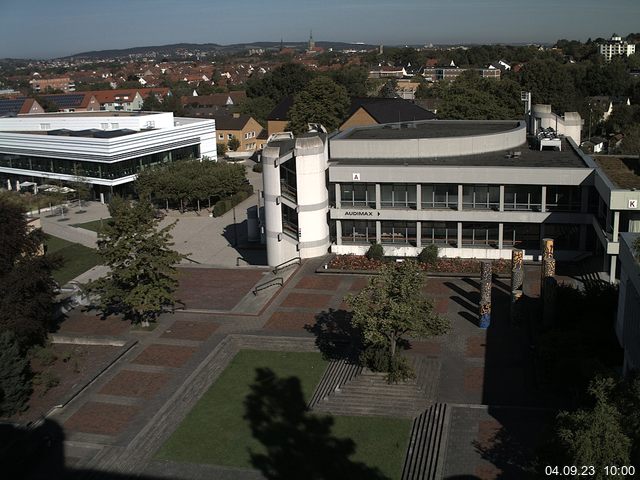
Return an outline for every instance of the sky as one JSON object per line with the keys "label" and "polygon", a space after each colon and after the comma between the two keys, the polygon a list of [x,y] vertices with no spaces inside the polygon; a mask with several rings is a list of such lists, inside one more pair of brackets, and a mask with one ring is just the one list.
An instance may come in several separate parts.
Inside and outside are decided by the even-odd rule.
{"label": "sky", "polygon": [[640,0],[312,0],[6,0],[0,0],[0,58],[48,58],[95,50],[178,43],[212,43],[227,44],[260,41],[306,41],[312,28],[315,41],[323,40],[393,45],[484,43],[550,43],[562,38],[584,40],[588,38],[609,37],[613,32],[623,35],[640,30]]}

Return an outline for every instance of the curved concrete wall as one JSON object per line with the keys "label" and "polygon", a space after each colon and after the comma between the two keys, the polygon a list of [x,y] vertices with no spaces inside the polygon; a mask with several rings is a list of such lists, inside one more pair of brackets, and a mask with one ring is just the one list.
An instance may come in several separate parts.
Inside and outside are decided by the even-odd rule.
{"label": "curved concrete wall", "polygon": [[326,171],[328,164],[328,153],[324,142],[318,137],[296,139],[296,158],[298,207],[299,239],[300,258],[309,258],[325,254],[330,246],[329,229],[327,218],[328,208],[328,192],[326,184]]}
{"label": "curved concrete wall", "polygon": [[280,171],[277,160],[278,160],[280,149],[276,147],[265,147],[262,154],[263,172],[263,179],[265,218],[265,234],[266,238],[268,263],[271,267],[277,265],[285,260],[277,261],[284,256],[282,242],[277,237],[282,231],[282,220],[281,203],[275,200],[281,196],[280,179]]}
{"label": "curved concrete wall", "polygon": [[498,133],[482,135],[448,137],[440,138],[388,139],[358,139],[338,138],[331,140],[331,153],[334,158],[414,158],[447,157],[479,154],[521,148],[526,142],[526,123],[521,120],[516,128]]}

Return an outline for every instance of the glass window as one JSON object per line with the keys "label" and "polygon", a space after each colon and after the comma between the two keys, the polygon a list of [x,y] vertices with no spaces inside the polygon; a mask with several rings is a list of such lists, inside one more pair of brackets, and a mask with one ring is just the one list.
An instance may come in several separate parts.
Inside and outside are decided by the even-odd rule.
{"label": "glass window", "polygon": [[383,221],[381,224],[381,243],[388,244],[403,244],[416,245],[416,222],[390,221]]}
{"label": "glass window", "polygon": [[416,208],[416,184],[381,184],[381,207],[386,208]]}
{"label": "glass window", "polygon": [[498,185],[486,185],[481,184],[477,185],[463,185],[463,209],[497,210],[499,209],[500,199],[500,190]]}
{"label": "glass window", "polygon": [[505,223],[503,226],[503,247],[507,248],[511,247],[528,250],[539,250],[541,241],[540,236],[540,224],[512,223],[514,224]]}
{"label": "glass window", "polygon": [[505,188],[505,193],[504,206],[505,210],[518,210],[541,211],[541,186],[517,185],[507,185]]}
{"label": "glass window", "polygon": [[548,211],[580,211],[581,207],[581,191],[580,187],[572,186],[548,186],[546,196],[546,207]]}
{"label": "glass window", "polygon": [[462,229],[462,246],[485,246],[498,247],[498,229],[499,225],[496,223],[470,223],[464,222]]}
{"label": "glass window", "polygon": [[421,222],[421,243],[424,245],[431,243],[435,244],[455,246],[457,245],[457,223],[453,222]]}
{"label": "glass window", "polygon": [[544,237],[554,239],[554,248],[557,250],[579,250],[579,225],[571,224],[550,224],[544,223]]}
{"label": "glass window", "polygon": [[423,209],[457,209],[458,205],[458,186],[454,184],[425,184],[421,186],[421,204]]}
{"label": "glass window", "polygon": [[376,226],[375,222],[365,221],[348,221],[344,220],[341,222],[342,228],[342,242],[346,243],[367,244],[376,242]]}
{"label": "glass window", "polygon": [[297,188],[296,165],[295,159],[293,159],[280,165],[280,175],[281,191],[282,195],[294,201],[297,201]]}
{"label": "glass window", "polygon": [[357,183],[351,184],[341,184],[341,207],[364,207],[375,208],[376,201],[375,200],[375,184]]}
{"label": "glass window", "polygon": [[283,204],[282,207],[282,216],[283,232],[291,236],[297,240],[298,238],[298,215],[295,209],[293,209]]}

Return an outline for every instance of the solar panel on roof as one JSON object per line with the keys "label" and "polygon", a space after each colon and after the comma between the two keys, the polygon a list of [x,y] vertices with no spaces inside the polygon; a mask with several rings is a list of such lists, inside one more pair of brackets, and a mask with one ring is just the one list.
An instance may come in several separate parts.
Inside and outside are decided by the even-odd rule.
{"label": "solar panel on roof", "polygon": [[0,115],[14,114],[18,114],[23,105],[25,101],[24,97],[20,98],[14,99],[8,99],[0,100]]}
{"label": "solar panel on roof", "polygon": [[73,108],[79,106],[84,98],[84,94],[69,94],[64,96],[50,95],[43,95],[42,98],[49,100],[57,105],[61,109],[69,108]]}

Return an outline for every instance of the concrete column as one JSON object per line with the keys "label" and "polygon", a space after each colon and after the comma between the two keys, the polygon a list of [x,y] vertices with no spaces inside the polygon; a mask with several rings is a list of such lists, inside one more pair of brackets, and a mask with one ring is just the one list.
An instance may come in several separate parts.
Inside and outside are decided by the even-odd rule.
{"label": "concrete column", "polygon": [[613,255],[609,258],[611,258],[610,265],[610,271],[609,273],[610,277],[610,281],[611,285],[616,283],[616,279],[617,259],[617,255]]}
{"label": "concrete column", "polygon": [[503,241],[504,227],[503,223],[499,223],[498,226],[498,246],[499,250],[502,250],[503,248]]}
{"label": "concrete column", "polygon": [[499,189],[499,210],[500,212],[504,212],[505,194],[505,186],[500,184]]}
{"label": "concrete column", "polygon": [[421,240],[421,223],[422,222],[418,221],[416,223],[416,246],[417,248],[421,248],[422,247]]}
{"label": "concrete column", "polygon": [[579,228],[579,250],[581,251],[585,251],[586,249],[587,226],[588,225],[580,225]]}
{"label": "concrete column", "polygon": [[[376,221],[376,243],[381,243],[381,221]],[[378,200],[377,201],[378,203]]]}
{"label": "concrete column", "polygon": [[335,222],[336,240],[336,244],[338,245],[342,245],[342,233],[341,220],[336,220]]}
{"label": "concrete column", "polygon": [[[376,197],[375,206],[376,210],[382,209],[381,208],[381,187],[379,183],[375,183],[375,193]],[[378,235],[379,233],[379,228],[378,230]]]}
{"label": "concrete column", "polygon": [[588,205],[589,187],[587,186],[582,186],[581,189],[581,206],[580,210],[582,214],[588,212]]}
{"label": "concrete column", "polygon": [[463,209],[463,185],[458,185],[458,205],[457,207],[458,211],[464,210]]}
{"label": "concrete column", "polygon": [[546,185],[541,187],[541,212],[545,212],[547,211],[546,202],[547,191],[547,187]]}
{"label": "concrete column", "polygon": [[510,318],[512,322],[518,321],[520,317],[519,306],[519,302],[522,296],[524,272],[523,267],[523,250],[519,249],[512,249],[511,272],[511,295]]}
{"label": "concrete column", "polygon": [[481,261],[480,280],[480,294],[479,317],[479,327],[485,329],[490,326],[491,316],[491,298],[492,276],[492,265],[490,261]]}
{"label": "concrete column", "polygon": [[337,209],[341,209],[341,184],[336,182],[335,187],[335,205]]}
{"label": "concrete column", "polygon": [[458,248],[462,248],[462,222],[457,222],[457,246]]}
{"label": "concrete column", "polygon": [[421,184],[416,184],[416,208],[417,210],[421,210]]}
{"label": "concrete column", "polygon": [[557,283],[554,277],[556,264],[554,257],[554,240],[550,238],[544,238],[541,245],[542,255],[541,290],[543,313],[543,322],[546,327],[550,326],[553,322],[555,314],[556,287]]}
{"label": "concrete column", "polygon": [[620,211],[614,211],[613,220],[613,232],[612,241],[614,242],[618,242],[619,240],[618,235],[619,237]]}

